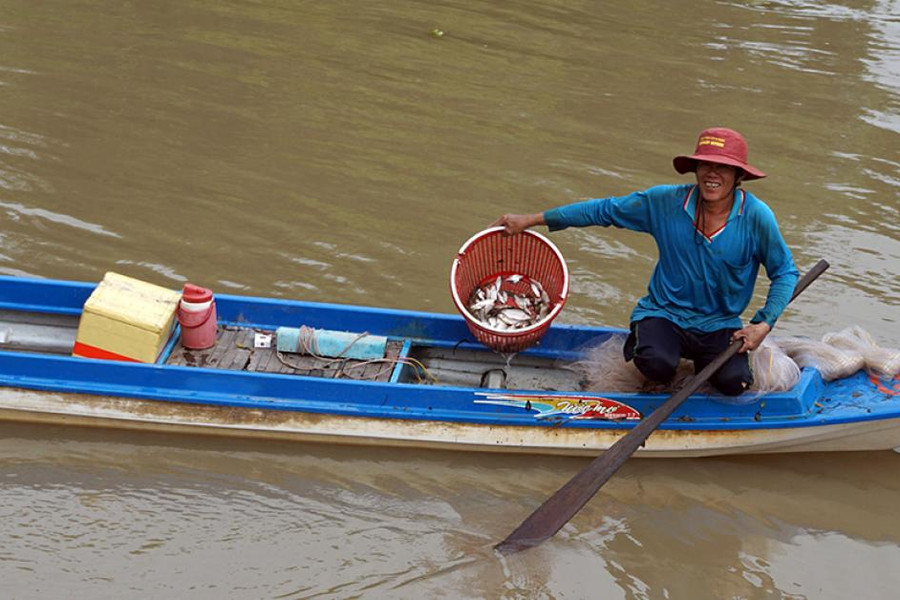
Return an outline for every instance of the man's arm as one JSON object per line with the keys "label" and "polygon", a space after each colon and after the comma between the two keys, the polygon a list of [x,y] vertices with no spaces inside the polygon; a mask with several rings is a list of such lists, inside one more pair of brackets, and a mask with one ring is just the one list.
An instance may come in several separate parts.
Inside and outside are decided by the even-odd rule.
{"label": "man's arm", "polygon": [[799,273],[794,264],[792,256],[779,230],[774,213],[766,206],[758,216],[758,225],[755,230],[759,240],[760,262],[765,267],[770,284],[765,305],[752,318],[750,324],[735,333],[733,337],[744,339],[744,344],[739,352],[756,349],[766,337],[787,305],[799,278]]}
{"label": "man's arm", "polygon": [[751,323],[766,323],[771,329],[788,304],[799,277],[799,273],[794,263],[792,255],[781,234],[773,213],[767,208],[760,216],[758,231],[759,242],[760,262],[765,268],[770,284],[765,305],[751,318]]}
{"label": "man's arm", "polygon": [[658,186],[645,191],[635,192],[624,196],[587,200],[551,209],[542,213],[526,214],[505,214],[495,221],[491,226],[505,226],[507,234],[514,234],[537,225],[546,225],[552,231],[573,227],[600,226],[613,226],[638,231],[649,232],[652,227],[652,212],[651,207],[654,201],[665,200],[676,197],[672,195],[676,186]]}

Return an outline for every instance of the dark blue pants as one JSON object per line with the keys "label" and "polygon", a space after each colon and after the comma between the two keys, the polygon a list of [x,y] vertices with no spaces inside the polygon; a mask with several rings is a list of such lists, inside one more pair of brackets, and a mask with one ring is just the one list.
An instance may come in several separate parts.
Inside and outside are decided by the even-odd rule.
{"label": "dark blue pants", "polygon": [[[675,374],[680,358],[693,360],[695,373],[699,372],[729,346],[735,329],[724,329],[709,333],[686,330],[663,318],[653,317],[631,323],[631,331],[623,348],[626,361],[633,360],[635,365],[648,379],[663,383],[669,382]],[[723,394],[732,396],[741,394],[753,381],[747,353],[734,355],[708,381]]]}

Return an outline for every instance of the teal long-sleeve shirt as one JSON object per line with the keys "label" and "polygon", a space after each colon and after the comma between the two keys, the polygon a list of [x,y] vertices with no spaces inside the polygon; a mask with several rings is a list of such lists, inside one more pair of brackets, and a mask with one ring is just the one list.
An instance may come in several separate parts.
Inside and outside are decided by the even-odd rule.
{"label": "teal long-sleeve shirt", "polygon": [[542,215],[551,231],[593,225],[618,227],[651,234],[658,245],[659,259],[650,280],[647,295],[640,299],[631,316],[633,322],[649,317],[664,317],[685,329],[709,332],[727,328],[742,328],[741,316],[751,300],[760,265],[764,266],[771,283],[765,305],[752,317],[751,322],[765,322],[772,327],[788,303],[798,279],[798,272],[771,209],[754,195],[739,188],[726,225],[709,237],[702,234],[694,224],[699,191],[696,185],[663,185],[620,197],[589,200],[549,210]]}

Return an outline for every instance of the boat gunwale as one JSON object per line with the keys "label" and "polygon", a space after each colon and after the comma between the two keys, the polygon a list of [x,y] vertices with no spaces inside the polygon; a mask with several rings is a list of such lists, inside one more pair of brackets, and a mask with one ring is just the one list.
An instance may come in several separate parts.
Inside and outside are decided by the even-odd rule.
{"label": "boat gunwale", "polygon": [[[209,390],[188,390],[169,387],[153,387],[131,384],[64,380],[0,372],[0,385],[63,393],[75,393],[189,404],[198,404],[238,408],[333,414],[366,418],[397,418],[407,420],[463,422],[501,426],[558,427],[585,429],[629,429],[641,422],[589,419],[538,419],[535,414],[496,410],[489,412],[482,410],[436,409],[432,406],[386,405],[376,406],[374,402],[355,402],[241,394]],[[302,375],[232,371],[200,367],[119,362],[22,352],[0,352],[0,371],[11,359],[45,364],[46,370],[53,370],[53,365],[66,364],[82,370],[169,371],[193,377],[205,377],[220,380],[248,378],[294,384],[300,379],[309,384],[341,388],[349,392],[356,388],[368,388],[369,396],[389,398],[391,394],[379,393],[415,389],[435,390],[431,387],[412,384],[343,379],[328,380]],[[838,424],[882,419],[900,415],[899,409],[889,413],[867,412],[856,416],[824,417],[813,411],[803,415],[752,418],[722,417],[674,419],[664,422],[660,427],[672,430],[708,430],[771,429]],[[516,396],[606,398],[627,404],[639,394],[555,393],[516,389]],[[461,398],[499,393],[497,389],[444,386],[440,389],[441,395],[453,395]],[[813,380],[820,377],[815,370],[805,370],[805,376]],[[668,397],[660,394],[649,397],[661,403]],[[698,397],[691,397],[686,405]]]}
{"label": "boat gunwale", "polygon": [[[396,381],[380,382],[346,379],[324,379],[307,375],[253,372],[159,364],[127,363],[26,352],[0,352],[0,383],[4,386],[99,395],[122,396],[143,399],[247,408],[259,408],[367,417],[549,427],[628,430],[639,422],[590,419],[540,419],[530,412],[517,414],[511,410],[474,408],[475,394],[507,393],[523,397],[606,398],[627,404],[643,403],[640,409],[645,415],[664,402],[668,395],[619,392],[554,392],[446,386],[429,386]],[[799,384],[785,393],[763,395],[743,407],[720,402],[727,412],[691,416],[689,411],[714,396],[693,395],[661,428],[675,430],[720,430],[777,428],[846,423],[887,418],[900,413],[896,407],[887,412],[875,411],[857,415],[835,416],[816,411],[814,401],[806,401],[800,396],[822,390],[823,382],[816,371],[806,369]],[[466,331],[464,320],[457,315],[274,298],[220,294],[215,297],[230,318],[221,320],[222,325],[268,329],[300,314],[317,313],[314,320],[352,313],[358,317],[388,317],[378,326],[385,328],[399,321],[419,320],[409,328],[425,328],[435,323],[449,327],[446,331]],[[98,284],[0,276],[0,291],[4,282],[12,282],[21,297],[33,289],[54,289],[72,305],[1,301],[0,307],[26,312],[80,314],[80,304]],[[306,396],[319,396],[324,389],[345,391],[366,390],[373,399],[348,403],[345,392],[337,402],[333,390],[317,401],[296,394],[289,396],[217,392],[215,383],[199,391],[182,384],[197,377],[228,382],[232,381],[269,382],[273,394],[288,381],[300,388],[314,387]],[[143,368],[170,373],[175,385],[163,386],[143,385],[139,379],[117,376],[119,371],[141,373]],[[553,324],[547,334],[573,332],[581,337],[611,335],[622,329],[560,324]],[[781,400],[795,401],[808,408],[805,412],[773,415],[763,413],[762,405]],[[478,344],[405,335],[413,344],[482,349]],[[430,394],[436,399],[401,405],[399,397],[390,404],[391,393],[407,391],[418,395]],[[59,379],[29,374],[29,362],[33,371],[54,372],[53,365],[65,372],[74,369],[79,378]],[[568,353],[564,350],[538,347],[521,354],[557,358]],[[473,408],[435,409],[433,405],[450,396],[461,406],[468,399]],[[257,317],[271,315],[270,309],[282,309],[285,314],[273,324]],[[16,370],[8,368],[17,361],[23,361]],[[107,376],[89,380],[91,373]],[[229,389],[227,383],[217,387]]]}

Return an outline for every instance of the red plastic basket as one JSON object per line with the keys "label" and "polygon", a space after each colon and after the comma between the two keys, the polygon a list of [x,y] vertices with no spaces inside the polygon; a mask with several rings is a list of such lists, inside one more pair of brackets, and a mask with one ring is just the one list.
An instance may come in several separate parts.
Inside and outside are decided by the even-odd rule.
{"label": "red plastic basket", "polygon": [[[567,297],[569,288],[569,272],[563,256],[554,244],[544,236],[529,230],[516,235],[505,235],[503,227],[493,227],[477,233],[462,245],[452,265],[450,280],[451,291],[454,303],[464,318],[469,329],[479,342],[498,352],[518,352],[536,344],[562,309]],[[538,280],[550,298],[553,308],[543,320],[527,328],[507,331],[496,329],[475,319],[469,312],[467,303],[474,289],[500,276],[504,276],[503,290],[513,293],[522,293],[531,285],[524,281],[514,283],[505,281],[505,276],[514,273],[524,275],[533,280]]]}

